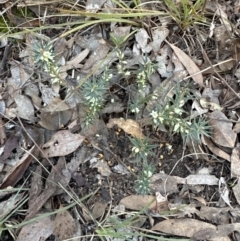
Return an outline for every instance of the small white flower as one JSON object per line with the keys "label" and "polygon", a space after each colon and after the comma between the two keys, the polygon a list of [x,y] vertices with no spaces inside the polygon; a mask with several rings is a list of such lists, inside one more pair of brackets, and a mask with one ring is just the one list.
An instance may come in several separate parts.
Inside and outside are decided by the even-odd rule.
{"label": "small white flower", "polygon": [[179,107],[182,107],[184,104],[185,103],[184,100],[180,100],[179,105]]}
{"label": "small white flower", "polygon": [[174,108],[174,112],[179,115],[183,114],[182,113],[182,109],[180,108]]}
{"label": "small white flower", "polygon": [[130,71],[126,71],[125,74],[125,76],[130,76],[131,74],[131,72]]}
{"label": "small white flower", "polygon": [[43,51],[42,55],[40,59],[41,59],[46,62],[53,61],[53,56],[51,52],[47,51]]}
{"label": "small white flower", "polygon": [[138,153],[140,151],[139,148],[135,147],[133,147],[132,150],[133,152]]}
{"label": "small white flower", "polygon": [[147,177],[152,177],[152,173],[153,174],[151,171],[147,170],[145,170],[144,173]]}
{"label": "small white flower", "polygon": [[156,119],[158,116],[158,112],[157,111],[153,111],[149,114],[154,118],[152,119]]}
{"label": "small white flower", "polygon": [[177,123],[174,127],[173,131],[176,132],[177,132],[180,127],[179,123]]}

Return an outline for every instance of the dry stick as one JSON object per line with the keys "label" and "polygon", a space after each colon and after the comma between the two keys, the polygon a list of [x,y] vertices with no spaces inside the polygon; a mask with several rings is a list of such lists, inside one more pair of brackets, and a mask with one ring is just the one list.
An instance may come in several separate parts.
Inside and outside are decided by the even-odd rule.
{"label": "dry stick", "polygon": [[2,76],[6,70],[7,66],[7,64],[8,56],[9,56],[12,45],[11,43],[9,44],[5,47],[4,53],[0,66],[0,76]]}

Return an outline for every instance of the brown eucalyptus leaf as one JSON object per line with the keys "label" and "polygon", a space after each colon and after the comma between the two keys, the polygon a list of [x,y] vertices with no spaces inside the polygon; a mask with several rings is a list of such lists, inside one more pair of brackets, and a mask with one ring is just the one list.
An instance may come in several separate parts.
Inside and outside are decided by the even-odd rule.
{"label": "brown eucalyptus leaf", "polygon": [[210,119],[209,124],[211,127],[212,128],[211,137],[214,142],[221,146],[232,148],[235,146],[236,137],[237,137],[236,133],[233,130],[233,123],[231,122],[229,122],[229,120],[225,115],[225,114],[219,111],[214,111],[208,115]]}
{"label": "brown eucalyptus leaf", "polygon": [[142,130],[139,124],[135,121],[131,119],[127,119],[125,120],[121,118],[112,118],[114,119],[110,119],[108,124],[107,125],[108,128],[112,128],[115,124],[116,125],[120,128],[124,130],[126,133],[131,135],[136,138],[144,138],[144,136],[142,132]]}
{"label": "brown eucalyptus leaf", "polygon": [[187,70],[190,75],[191,75],[193,80],[197,83],[198,83],[200,87],[204,87],[203,81],[203,77],[201,72],[200,70],[191,58],[184,52],[179,48],[175,46],[172,44],[168,43],[176,55],[182,63]]}
{"label": "brown eucalyptus leaf", "polygon": [[120,204],[124,205],[126,209],[137,210],[139,211],[140,210],[144,208],[145,207],[149,207],[147,208],[151,209],[155,207],[156,207],[156,198],[155,196],[147,195],[143,196],[139,195],[132,195],[125,197],[121,199]]}
{"label": "brown eucalyptus leaf", "polygon": [[68,211],[69,210],[65,210],[63,211],[58,213],[56,216],[54,223],[54,232],[53,230],[54,235],[58,237],[61,240],[69,239],[72,238],[77,231],[76,221],[71,215]]}
{"label": "brown eucalyptus leaf", "polygon": [[209,223],[193,219],[188,218],[184,218],[182,219],[171,219],[165,220],[156,224],[157,225],[153,226],[151,230],[163,232],[168,234],[186,237],[193,237],[197,232],[204,231],[204,230],[211,233],[211,235],[215,233],[217,229],[216,230],[216,226]]}
{"label": "brown eucalyptus leaf", "polygon": [[42,147],[44,155],[47,157],[64,156],[69,154],[75,151],[81,144],[85,138],[85,137],[82,136],[78,134],[72,134],[70,131],[66,130],[62,130],[54,134],[50,140],[46,143]]}

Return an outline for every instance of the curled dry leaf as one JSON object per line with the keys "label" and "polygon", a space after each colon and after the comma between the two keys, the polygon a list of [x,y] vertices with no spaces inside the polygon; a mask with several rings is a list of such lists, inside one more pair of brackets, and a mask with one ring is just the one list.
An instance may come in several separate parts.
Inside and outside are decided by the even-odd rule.
{"label": "curled dry leaf", "polygon": [[108,128],[112,128],[115,124],[116,125],[120,128],[124,130],[126,133],[131,135],[135,138],[144,138],[144,136],[141,129],[140,125],[135,121],[131,119],[123,120],[125,119],[119,118],[112,118],[114,119],[110,119],[109,123],[107,125]]}
{"label": "curled dry leaf", "polygon": [[224,178],[222,177],[220,177],[218,188],[219,188],[219,193],[221,196],[221,197],[228,206],[232,208],[231,203],[230,205],[229,193],[229,189],[227,184]]}
{"label": "curled dry leaf", "polygon": [[58,213],[56,216],[54,223],[54,229],[53,233],[61,240],[69,239],[72,238],[77,231],[77,227],[76,222],[68,211],[69,210],[65,210],[63,211]]}
{"label": "curled dry leaf", "polygon": [[73,134],[69,131],[65,130],[61,131],[60,131],[54,134],[50,140],[46,143],[42,147],[44,155],[47,157],[64,156],[69,154],[75,151],[81,144],[85,138],[85,137],[82,136],[78,134]]}

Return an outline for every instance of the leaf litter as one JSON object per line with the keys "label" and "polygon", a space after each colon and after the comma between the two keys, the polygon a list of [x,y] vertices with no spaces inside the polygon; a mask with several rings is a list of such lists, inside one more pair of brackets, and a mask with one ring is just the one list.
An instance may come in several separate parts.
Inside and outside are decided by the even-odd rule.
{"label": "leaf litter", "polygon": [[[230,4],[205,1],[205,10],[215,16],[200,28],[197,24],[185,32],[169,17],[165,20],[158,17],[163,26],[143,20],[147,27],[128,24],[110,23],[102,23],[68,36],[56,39],[52,42],[55,61],[59,72],[58,77],[45,66],[37,65],[33,50],[57,37],[47,30],[40,34],[29,32],[22,36],[23,45],[15,46],[15,51],[7,61],[8,73],[3,75],[1,69],[1,127],[0,131],[1,151],[0,161],[1,199],[1,240],[12,240],[15,234],[16,240],[50,240],[51,235],[57,240],[71,239],[82,240],[82,236],[97,236],[105,233],[107,240],[121,240],[132,239],[156,231],[166,236],[187,238],[197,240],[239,240],[239,207],[240,203],[239,170],[239,90],[239,67],[235,62],[239,57],[239,38],[237,18],[239,11],[239,1],[232,1],[234,11],[229,10]],[[183,86],[189,84],[193,100],[186,103],[183,113],[190,114],[192,119],[203,116],[211,128],[210,136],[201,136],[200,142],[188,141],[183,144],[177,135],[170,135],[168,126],[155,128],[149,120],[150,113],[157,107],[165,108],[176,96],[176,86]],[[84,104],[84,94],[81,90],[83,85],[92,77],[100,78],[106,68],[114,73],[109,82],[104,107],[97,113],[91,125],[85,126],[83,121],[89,110]],[[151,151],[151,164],[155,167],[149,182],[151,195],[137,195],[135,187],[136,177],[144,167],[142,163],[134,164],[131,144],[128,137],[140,139],[148,139],[159,146]],[[113,13],[120,14],[117,3],[110,1],[87,1],[85,8],[90,14]],[[135,73],[149,60],[156,65],[142,92],[134,89]],[[56,2],[40,4],[36,9],[36,2],[26,1],[25,6],[38,16],[53,13],[53,8],[46,8],[46,5],[59,6]],[[128,101],[142,97],[147,98],[149,93],[156,97],[145,102],[141,113],[129,110]],[[121,62],[121,56],[117,51],[112,36],[119,40],[126,65],[123,73],[115,67]],[[18,18],[6,10],[10,21],[15,25],[22,23],[24,27],[30,25],[22,18]],[[156,6],[163,11],[167,6],[163,7],[164,1],[155,5],[151,3],[143,4],[142,9],[154,10]],[[11,38],[1,37],[1,50],[6,49]],[[50,18],[42,24],[57,23],[58,19]],[[14,227],[16,219],[19,224],[30,221],[18,229]],[[63,209],[69,204],[75,204],[75,208]],[[67,3],[62,2],[61,8],[70,8]],[[19,210],[23,200],[24,216]],[[47,213],[57,211],[56,215],[46,216]],[[74,3],[75,9],[81,9],[80,4]],[[61,29],[56,29],[57,35],[62,35]],[[83,202],[78,199],[88,197]],[[139,227],[139,233],[133,227]],[[80,21],[81,16],[74,16]],[[100,220],[102,225],[96,226]],[[26,195],[29,199],[27,204]]]}

